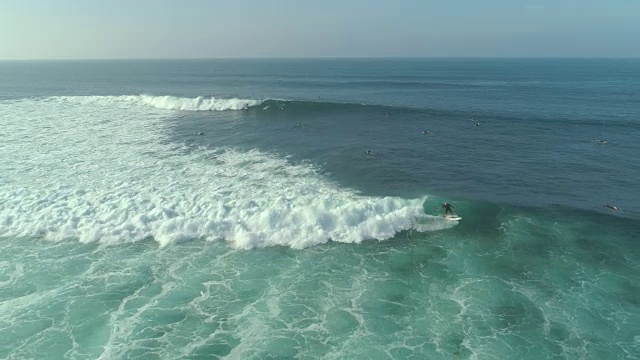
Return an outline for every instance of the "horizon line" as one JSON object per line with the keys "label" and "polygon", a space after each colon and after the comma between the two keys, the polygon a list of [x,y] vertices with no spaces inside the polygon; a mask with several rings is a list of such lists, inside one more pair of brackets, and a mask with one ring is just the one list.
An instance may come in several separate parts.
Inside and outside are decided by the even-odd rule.
{"label": "horizon line", "polygon": [[431,60],[466,60],[505,59],[521,60],[568,59],[577,59],[581,60],[598,59],[640,59],[640,56],[369,56],[318,56],[316,57],[186,57],[182,58],[178,57],[159,57],[155,58],[151,57],[128,57],[100,58],[26,58],[0,59],[0,62],[16,62],[59,61],[186,61],[191,60],[195,61],[210,60],[347,60],[351,59],[358,60],[390,60],[394,59],[399,60]]}

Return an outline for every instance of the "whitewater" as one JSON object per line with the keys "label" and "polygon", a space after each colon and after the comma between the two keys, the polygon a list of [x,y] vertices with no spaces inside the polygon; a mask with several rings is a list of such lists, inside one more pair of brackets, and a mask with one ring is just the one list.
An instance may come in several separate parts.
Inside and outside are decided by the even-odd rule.
{"label": "whitewater", "polygon": [[431,216],[431,226],[425,226],[422,205],[425,199],[378,198],[361,196],[319,175],[313,164],[291,164],[285,157],[253,150],[245,152],[221,148],[191,148],[183,144],[171,144],[166,141],[166,125],[178,111],[230,111],[258,105],[261,101],[236,99],[157,97],[143,95],[111,97],[60,97],[2,102],[0,108],[7,118],[19,121],[4,121],[8,135],[1,149],[7,157],[2,170],[5,174],[1,189],[0,236],[22,237],[36,236],[51,240],[76,239],[81,242],[126,243],[152,238],[162,246],[192,239],[227,240],[237,249],[281,245],[300,249],[329,241],[358,243],[370,239],[385,240],[404,230],[415,228],[417,218],[422,218],[421,230],[435,230],[451,227],[453,223]]}

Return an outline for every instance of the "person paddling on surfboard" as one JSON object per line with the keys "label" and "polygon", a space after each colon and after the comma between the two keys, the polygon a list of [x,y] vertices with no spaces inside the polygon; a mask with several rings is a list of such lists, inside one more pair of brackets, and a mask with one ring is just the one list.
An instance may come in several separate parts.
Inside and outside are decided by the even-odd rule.
{"label": "person paddling on surfboard", "polygon": [[444,204],[440,207],[443,207],[445,210],[445,217],[448,214],[452,216],[453,216],[452,207],[454,206],[446,202],[444,202]]}

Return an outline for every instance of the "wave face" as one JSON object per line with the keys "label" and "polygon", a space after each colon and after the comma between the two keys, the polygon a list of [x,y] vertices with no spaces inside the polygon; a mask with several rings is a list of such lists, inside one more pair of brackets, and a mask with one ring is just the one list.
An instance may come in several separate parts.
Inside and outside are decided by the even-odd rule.
{"label": "wave face", "polygon": [[171,114],[161,109],[234,109],[249,103],[244,100],[231,100],[227,103],[169,97],[119,96],[115,97],[56,97],[39,100],[25,100],[0,103],[0,111],[10,116],[6,127],[8,138],[2,146],[8,160],[1,170],[6,176],[0,187],[0,236],[19,237],[34,236],[52,240],[75,238],[82,242],[121,243],[153,238],[162,246],[191,239],[204,238],[209,240],[224,239],[243,249],[279,245],[300,249],[329,241],[356,243],[369,239],[383,240],[393,237],[397,232],[413,228],[420,217],[419,231],[436,230],[452,226],[451,222],[422,214],[423,199],[405,199],[393,197],[366,197],[340,187],[319,174],[311,164],[292,164],[283,157],[254,150],[245,152],[226,148],[187,147],[167,141],[168,125]]}

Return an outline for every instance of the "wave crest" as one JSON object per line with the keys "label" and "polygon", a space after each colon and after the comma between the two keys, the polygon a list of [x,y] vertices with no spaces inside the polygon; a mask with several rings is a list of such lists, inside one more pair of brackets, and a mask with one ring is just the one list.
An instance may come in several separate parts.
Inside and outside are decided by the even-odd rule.
{"label": "wave crest", "polygon": [[119,96],[58,96],[40,99],[47,102],[60,102],[70,104],[77,104],[106,106],[123,105],[121,104],[143,106],[166,110],[197,111],[215,111],[238,110],[244,110],[262,103],[262,100],[231,98],[221,98],[200,96],[193,98],[170,96],[136,95],[123,95]]}
{"label": "wave crest", "polygon": [[261,101],[248,99],[240,99],[236,98],[226,99],[220,98],[199,96],[195,98],[186,98],[170,96],[160,96],[141,95],[137,96],[126,96],[126,101],[148,105],[161,109],[172,110],[203,111],[214,111],[237,110],[241,110],[261,104]]}

